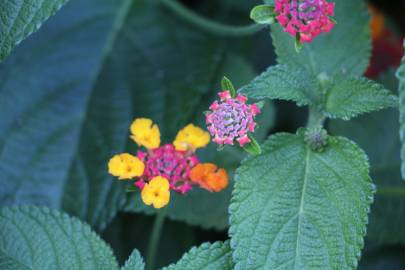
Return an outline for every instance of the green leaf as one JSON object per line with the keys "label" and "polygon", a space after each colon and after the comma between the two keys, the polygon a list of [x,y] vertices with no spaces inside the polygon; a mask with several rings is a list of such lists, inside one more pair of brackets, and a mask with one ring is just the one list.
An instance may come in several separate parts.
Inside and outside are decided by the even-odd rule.
{"label": "green leaf", "polygon": [[47,208],[24,207],[5,207],[0,209],[0,261],[1,269],[84,269],[107,270],[118,269],[118,265],[110,247],[94,233],[88,225],[82,223],[77,219]]}
{"label": "green leaf", "polygon": [[[364,1],[340,0],[336,5],[335,9],[336,13],[335,19],[339,22],[328,34],[322,34],[314,39],[313,43],[306,43],[303,47],[300,53],[296,53],[294,46],[294,38],[283,31],[279,24],[275,24],[271,26],[271,33],[278,58],[277,59],[280,64],[287,64],[293,67],[303,67],[316,78],[321,72],[333,77],[336,74],[341,73],[354,76],[361,76],[368,66],[371,50],[371,46],[369,24],[369,18]],[[266,0],[266,4],[273,2]]]}
{"label": "green leaf", "polygon": [[174,264],[162,269],[165,270],[194,270],[211,269],[232,270],[234,266],[232,260],[231,250],[229,246],[229,242],[227,241],[225,242],[215,242],[214,244],[204,243],[199,248],[194,247],[187,253],[175,264]]}
{"label": "green leaf", "polygon": [[122,266],[121,270],[141,270],[145,269],[145,264],[142,257],[139,252],[138,250],[134,249],[130,256],[123,267]]}
{"label": "green leaf", "polygon": [[257,5],[259,6],[255,6],[251,11],[250,16],[250,18],[259,24],[272,24],[276,21],[275,20],[274,6],[266,5]]}
{"label": "green leaf", "polygon": [[356,141],[367,153],[370,158],[371,168],[371,175],[375,182],[377,191],[374,203],[371,210],[367,232],[367,239],[378,244],[405,244],[405,230],[403,224],[403,220],[405,220],[405,182],[401,180],[400,167],[401,167],[400,154],[400,143],[398,130],[400,125],[394,120],[398,118],[398,110],[394,109],[390,109],[362,116],[352,120],[350,122],[338,120],[331,121],[330,126],[331,132],[340,135],[346,136]]}
{"label": "green leaf", "polygon": [[8,0],[0,2],[0,49],[0,62],[8,56],[14,47],[31,34],[39,29],[44,22],[51,16],[55,14],[68,0],[38,0],[24,1]]}
{"label": "green leaf", "polygon": [[260,146],[253,136],[249,135],[251,142],[244,146],[243,149],[248,153],[252,155],[257,155],[261,153],[261,148]]}
{"label": "green leaf", "polygon": [[340,137],[329,137],[329,144],[322,153],[311,152],[305,142],[301,130],[298,135],[286,134],[273,135],[262,147],[263,155],[249,157],[238,170],[236,174],[235,187],[230,208],[230,234],[234,260],[237,269],[353,269],[357,266],[366,229],[368,211],[373,198],[373,187],[370,180],[367,158],[363,151],[351,141]]}
{"label": "green leaf", "polygon": [[[399,120],[400,124],[400,137],[402,145],[401,156],[402,163],[401,166],[401,170],[402,178],[405,179],[405,55],[402,60],[401,66],[399,68],[397,72],[397,77],[400,82],[399,85],[399,106],[400,116]],[[405,46],[405,38],[404,40],[404,48]]]}
{"label": "green leaf", "polygon": [[236,91],[232,83],[228,78],[224,76],[221,81],[221,85],[222,91],[229,91],[232,97],[235,97],[236,95]]}
{"label": "green leaf", "polygon": [[334,80],[326,91],[325,112],[330,118],[341,118],[345,120],[348,120],[360,114],[397,106],[399,100],[392,93],[383,86],[365,78],[348,78],[343,76],[339,77]]}
{"label": "green leaf", "polygon": [[[38,32],[16,49],[14,54],[0,65],[0,106],[2,110],[0,125],[0,181],[2,188],[0,192],[0,205],[21,204],[35,204],[44,205],[54,208],[63,208],[94,225],[101,226],[114,215],[116,208],[124,202],[118,191],[111,188],[112,180],[105,171],[107,156],[120,149],[126,144],[128,134],[119,134],[123,129],[127,130],[132,112],[126,109],[129,93],[121,86],[101,83],[102,71],[122,24],[133,1],[129,0],[122,1],[94,0],[85,1],[73,0]],[[92,170],[94,164],[103,165],[103,170]],[[66,193],[71,194],[71,204],[66,205]]]}
{"label": "green leaf", "polygon": [[306,70],[300,69],[293,69],[285,65],[277,65],[269,68],[264,72],[248,84],[241,88],[239,92],[251,98],[261,99],[266,98],[286,100],[295,101],[299,106],[315,104],[319,98],[316,91],[318,87],[316,80],[312,78]]}
{"label": "green leaf", "polygon": [[[241,78],[246,63],[235,58],[232,63],[224,53],[225,47],[213,37],[205,36],[167,14],[156,2],[95,0],[83,1],[73,0],[35,35],[17,49],[13,55],[0,65],[0,106],[2,110],[0,121],[0,205],[25,204],[38,204],[61,209],[85,220],[97,229],[102,229],[126,203],[125,185],[107,174],[107,164],[110,157],[117,153],[128,151],[135,153],[136,148],[133,142],[129,143],[129,126],[134,117],[149,117],[158,123],[166,142],[170,142],[180,128],[193,121],[201,111],[194,108],[202,106],[208,107],[208,96],[214,95],[213,82],[218,82],[229,66],[240,70],[229,72]],[[211,218],[204,217],[198,220],[219,223],[222,227],[227,225],[227,207],[231,190],[227,192],[203,197],[208,199],[217,198],[210,208],[216,208]],[[196,205],[204,201],[197,196],[183,204],[198,216]],[[200,210],[211,214],[210,210],[200,206]],[[240,157],[234,157],[235,163],[239,162]]]}

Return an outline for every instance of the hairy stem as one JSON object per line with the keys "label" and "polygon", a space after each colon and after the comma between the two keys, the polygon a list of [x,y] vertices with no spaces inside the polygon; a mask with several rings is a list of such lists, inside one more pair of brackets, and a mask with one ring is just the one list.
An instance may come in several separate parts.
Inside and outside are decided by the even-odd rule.
{"label": "hairy stem", "polygon": [[152,233],[149,240],[147,254],[147,269],[149,270],[153,270],[155,269],[155,265],[156,255],[162,229],[166,215],[166,211],[164,210],[160,210],[156,215],[152,231]]}
{"label": "hairy stem", "polygon": [[162,5],[169,9],[176,14],[181,18],[191,24],[205,31],[215,35],[235,37],[251,35],[259,31],[265,27],[264,25],[253,24],[245,26],[234,26],[228,25],[213,21],[209,19],[205,18],[190,10],[175,0],[159,0]]}
{"label": "hairy stem", "polygon": [[308,128],[320,125],[323,126],[324,122],[325,122],[326,118],[320,111],[314,108],[310,108],[309,111],[309,115],[307,124],[307,128]]}

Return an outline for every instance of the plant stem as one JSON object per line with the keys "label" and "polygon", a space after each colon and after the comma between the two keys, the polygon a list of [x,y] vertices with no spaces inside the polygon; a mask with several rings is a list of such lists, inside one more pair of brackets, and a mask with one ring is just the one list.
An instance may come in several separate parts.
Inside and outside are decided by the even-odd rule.
{"label": "plant stem", "polygon": [[234,26],[228,25],[213,21],[209,19],[205,18],[190,10],[183,5],[179,3],[175,0],[159,0],[161,4],[175,13],[184,20],[197,27],[205,31],[215,35],[235,37],[251,35],[259,31],[265,27],[264,25],[254,24],[249,25],[245,26]]}
{"label": "plant stem", "polygon": [[152,231],[152,233],[149,240],[147,254],[147,269],[149,270],[153,270],[155,269],[155,265],[156,255],[162,229],[166,215],[166,210],[160,210],[156,215]]}
{"label": "plant stem", "polygon": [[309,115],[307,124],[307,128],[308,128],[320,125],[323,126],[324,122],[326,118],[320,111],[314,108],[309,108]]}

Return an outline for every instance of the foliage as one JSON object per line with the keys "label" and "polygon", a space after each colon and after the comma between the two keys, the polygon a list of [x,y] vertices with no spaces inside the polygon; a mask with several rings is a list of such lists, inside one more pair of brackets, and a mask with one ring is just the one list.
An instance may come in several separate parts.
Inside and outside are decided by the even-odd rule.
{"label": "foliage", "polygon": [[[187,238],[180,250],[195,246],[181,258],[163,269],[357,269],[382,269],[384,264],[401,267],[403,263],[395,245],[405,245],[405,232],[402,227],[405,186],[400,175],[405,173],[399,150],[404,142],[404,62],[397,73],[400,82],[399,99],[400,123],[392,120],[398,118],[398,99],[389,83],[362,77],[369,62],[371,47],[367,10],[363,1],[336,0],[336,19],[338,23],[330,33],[318,36],[298,53],[294,49],[294,40],[273,18],[275,0],[266,0],[254,8],[249,5],[226,1],[214,5],[208,0],[191,10],[174,0],[86,0],[62,1],[13,1],[0,3],[0,200],[0,269],[119,269],[119,264],[110,247],[93,230],[101,232],[107,228],[106,239],[115,245],[123,269],[152,269],[159,256],[156,247],[170,248],[165,254],[179,254],[172,243]],[[108,173],[107,162],[113,154],[136,151],[130,141],[128,127],[135,117],[148,117],[158,123],[165,142],[173,141],[178,130],[191,123],[205,128],[204,114],[221,89],[245,95],[261,106],[262,113],[256,117],[258,130],[253,136],[258,140],[246,147],[247,153],[236,147],[227,146],[218,150],[212,144],[198,154],[202,162],[213,162],[226,169],[231,177],[231,184],[224,192],[214,193],[195,189],[185,196],[172,193],[170,205],[159,211],[143,204],[138,193],[126,193],[127,182],[114,180]],[[307,126],[268,136],[272,126],[282,131],[285,123],[276,122],[273,99],[292,102],[309,111]],[[269,24],[277,64],[270,65],[263,55],[271,54],[265,35],[258,39],[263,49],[249,36]],[[196,12],[221,16],[229,11],[229,19],[237,23],[248,21],[248,10],[252,10],[251,18],[260,25],[234,26],[210,20]],[[212,233],[209,229],[228,233],[212,244],[196,236],[202,231]],[[140,217],[125,225],[119,211],[135,217],[144,214],[157,217],[154,226]],[[117,242],[126,242],[130,238],[144,245],[139,250],[127,243],[125,257]],[[166,231],[161,228],[165,216],[175,221]],[[174,225],[181,222],[186,229],[180,232]],[[171,243],[158,244],[159,237],[166,232],[161,238]],[[364,259],[359,262],[365,244]],[[382,252],[388,246],[391,253]]]}

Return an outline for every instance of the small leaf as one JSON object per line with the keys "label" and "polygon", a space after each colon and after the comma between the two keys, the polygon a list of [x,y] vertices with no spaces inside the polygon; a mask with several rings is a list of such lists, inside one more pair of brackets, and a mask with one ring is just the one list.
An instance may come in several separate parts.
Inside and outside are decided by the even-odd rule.
{"label": "small leaf", "polygon": [[145,269],[145,264],[142,257],[139,252],[138,250],[134,249],[130,256],[123,267],[122,266],[121,270],[141,270]]}
{"label": "small leaf", "polygon": [[[110,247],[97,235],[93,232],[89,226],[80,222],[78,219],[69,217],[68,215],[46,208],[28,207],[24,206],[22,207],[5,207],[0,209],[0,265],[2,265],[2,270],[21,269],[78,269],[111,270],[118,269],[118,265]],[[8,263],[3,264],[4,260]]]}
{"label": "small leaf", "polygon": [[175,264],[174,264],[162,269],[165,270],[190,270],[207,269],[211,269],[232,270],[234,266],[232,260],[232,256],[228,241],[224,242],[215,242],[214,244],[204,243],[199,248],[194,247],[187,253]]}
{"label": "small leaf", "polygon": [[[400,115],[399,119],[400,125],[400,137],[402,145],[401,154],[401,161],[402,159],[401,167],[401,171],[402,179],[405,179],[405,55],[402,60],[401,66],[399,68],[397,72],[397,77],[399,81],[399,107]],[[405,47],[405,38],[404,40],[404,49]]]}
{"label": "small leaf", "polygon": [[68,0],[33,0],[29,1],[0,1],[0,16],[1,20],[0,25],[0,62],[6,58],[14,47],[31,34],[39,29],[43,22],[58,11]]}
{"label": "small leaf", "polygon": [[300,34],[298,33],[297,32],[295,39],[295,49],[297,53],[299,53],[303,47],[303,43],[302,43]]}
{"label": "small leaf", "polygon": [[230,208],[230,228],[231,244],[236,269],[293,269],[297,270],[314,269],[354,269],[357,265],[366,229],[368,211],[373,198],[373,187],[369,175],[369,167],[365,153],[354,143],[342,137],[329,137],[328,147],[321,153],[312,152],[305,143],[303,134],[299,131],[298,135],[288,134],[273,135],[262,147],[263,151],[261,155],[248,157],[236,172],[235,186]]}
{"label": "small leaf", "polygon": [[348,120],[363,113],[375,111],[390,107],[394,107],[398,105],[398,100],[396,96],[392,95],[390,91],[386,89],[383,85],[379,84],[365,78],[349,78],[342,76],[340,76],[331,82],[327,90],[325,107],[324,109],[327,116],[331,118],[340,118],[346,120]]}
{"label": "small leaf", "polygon": [[259,5],[257,6],[256,6],[251,10],[250,17],[254,21],[259,24],[272,24],[275,22],[275,18],[274,7],[269,5]]}
{"label": "small leaf", "polygon": [[252,155],[256,155],[261,154],[261,148],[260,146],[253,136],[249,135],[249,140],[250,138],[251,142],[244,146],[243,149],[247,152]]}
{"label": "small leaf", "polygon": [[221,87],[223,91],[229,91],[231,95],[232,98],[236,97],[236,91],[232,83],[228,78],[224,76],[222,80],[221,81]]}
{"label": "small leaf", "polygon": [[239,92],[251,98],[259,99],[268,98],[295,101],[299,106],[316,104],[320,100],[319,87],[315,79],[311,77],[306,70],[293,68],[286,65],[277,65],[269,68],[264,72],[248,84],[241,88]]}

